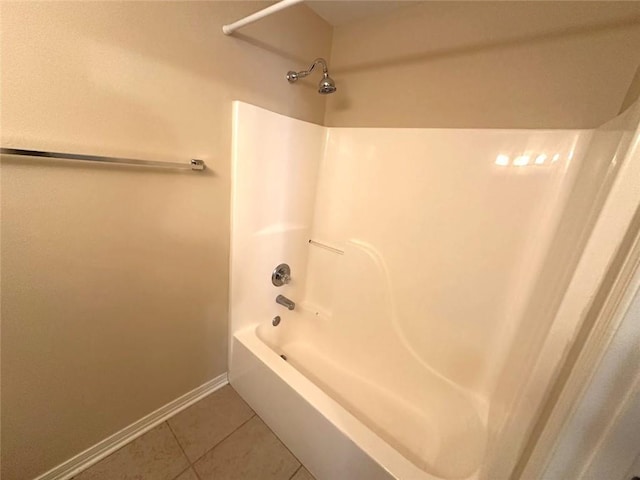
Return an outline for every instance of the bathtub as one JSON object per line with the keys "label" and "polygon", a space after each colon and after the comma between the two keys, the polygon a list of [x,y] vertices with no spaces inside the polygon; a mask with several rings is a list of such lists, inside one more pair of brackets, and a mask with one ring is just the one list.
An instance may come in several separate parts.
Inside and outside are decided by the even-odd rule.
{"label": "bathtub", "polygon": [[232,367],[229,377],[230,383],[294,454],[318,480],[349,479],[390,480],[396,478],[431,479],[412,465],[317,386],[305,377],[258,338],[256,329],[247,329],[234,335],[232,347]]}
{"label": "bathtub", "polygon": [[[230,278],[229,378],[232,385],[318,480],[398,479],[403,480],[503,480],[510,478],[525,446],[550,384],[589,300],[588,295],[570,304],[577,314],[559,316],[562,301],[591,228],[624,157],[640,117],[640,104],[597,130],[382,129],[328,128],[303,122],[234,101]],[[272,270],[282,262],[291,265],[291,283],[278,287],[271,284]],[[274,302],[280,293],[298,304],[292,312]],[[553,353],[542,355],[552,328],[561,331],[553,341]],[[282,318],[277,327],[271,324],[276,314]]]}
{"label": "bathtub", "polygon": [[[369,358],[370,349],[362,348],[357,356],[352,349],[341,349],[339,335],[332,335],[325,318],[305,310],[292,314],[282,313],[283,320],[275,327],[267,320],[234,335],[230,382],[294,453],[319,480],[328,479],[464,479],[473,478],[483,458],[486,439],[486,406],[474,396],[408,358],[389,361]],[[387,365],[384,372],[379,370],[380,365]]]}

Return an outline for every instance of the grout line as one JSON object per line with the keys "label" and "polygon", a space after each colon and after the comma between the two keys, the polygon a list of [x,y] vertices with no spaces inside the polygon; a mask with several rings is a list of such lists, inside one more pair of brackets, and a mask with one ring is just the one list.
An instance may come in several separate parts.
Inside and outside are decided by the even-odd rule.
{"label": "grout line", "polygon": [[189,466],[186,470],[181,473],[177,478],[188,470],[192,470],[196,478],[196,479],[200,480],[200,477],[194,466],[195,461],[192,463],[186,453],[177,436],[170,425],[168,421],[169,420],[168,418],[166,422],[169,429],[170,430],[188,462]]}
{"label": "grout line", "polygon": [[197,480],[201,480],[201,478],[197,471],[193,465],[191,465],[191,469],[193,472]]}
{"label": "grout line", "polygon": [[201,459],[210,452],[232,435],[238,430],[246,424],[255,417],[258,415],[254,412],[252,416],[244,422],[222,439],[205,452],[199,457],[195,460],[193,461],[192,465],[194,465]]}
{"label": "grout line", "polygon": [[169,429],[177,443],[184,456],[189,464],[190,467],[192,464],[184,449],[168,421],[163,422],[166,423]]}
{"label": "grout line", "polygon": [[[289,453],[291,454],[300,465],[294,474],[302,467],[306,468],[303,463],[289,448],[280,438],[266,423],[262,418],[258,416],[262,422],[266,425],[269,430]],[[289,480],[291,480],[292,477],[291,476]]]}
{"label": "grout line", "polygon": [[[255,417],[257,417],[264,423],[261,417],[258,416],[256,412],[251,409],[254,414],[241,424],[200,456],[198,457],[192,462],[187,455],[183,447],[169,423],[169,421],[172,417],[168,418],[165,422],[177,443],[184,456],[189,464],[188,468],[175,477],[177,478],[188,470],[192,469],[196,477],[200,480],[200,476],[195,468],[195,464],[207,454],[214,449]],[[303,463],[298,459],[271,429],[267,426],[269,430],[295,459],[299,464],[298,468],[293,473],[289,480],[290,480],[297,474],[300,469],[304,467]]]}
{"label": "grout line", "polygon": [[228,384],[228,374],[225,372],[162,406],[102,440],[38,476],[36,480],[69,480],[75,477],[143,436],[161,424],[167,419],[186,409],[191,405]]}
{"label": "grout line", "polygon": [[[254,410],[254,416],[257,416],[265,425],[268,429],[285,448],[295,459],[300,465],[289,479],[290,480],[293,478],[300,469],[304,467],[306,469],[305,465],[303,463],[287,446],[279,437],[266,423]],[[231,386],[232,390],[234,388]]]}
{"label": "grout line", "polygon": [[[299,461],[300,465],[291,476],[290,478],[289,476],[289,480],[293,479],[303,466]],[[297,458],[296,459],[297,461]]]}
{"label": "grout line", "polygon": [[[178,474],[173,480],[175,480],[185,473],[186,472],[192,468],[191,464],[189,464],[189,466],[183,471]],[[71,480],[73,480],[72,478]]]}

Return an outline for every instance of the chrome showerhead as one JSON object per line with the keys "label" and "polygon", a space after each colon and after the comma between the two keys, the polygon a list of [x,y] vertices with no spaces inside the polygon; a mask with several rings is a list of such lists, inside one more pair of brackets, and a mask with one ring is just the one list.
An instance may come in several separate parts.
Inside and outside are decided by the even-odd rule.
{"label": "chrome showerhead", "polygon": [[308,76],[313,70],[317,64],[321,64],[323,69],[323,77],[319,83],[318,92],[321,94],[329,94],[335,92],[337,89],[334,80],[329,76],[326,61],[321,58],[317,58],[308,70],[299,72],[291,71],[288,72],[286,78],[290,83],[294,83],[299,79]]}
{"label": "chrome showerhead", "polygon": [[334,80],[329,77],[328,73],[324,73],[322,78],[319,84],[318,92],[321,94],[330,94],[335,92],[337,88],[336,88]]}

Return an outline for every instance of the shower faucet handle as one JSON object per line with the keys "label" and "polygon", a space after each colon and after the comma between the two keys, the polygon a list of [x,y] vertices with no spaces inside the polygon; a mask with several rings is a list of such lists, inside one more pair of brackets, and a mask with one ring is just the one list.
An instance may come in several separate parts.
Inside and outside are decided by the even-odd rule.
{"label": "shower faucet handle", "polygon": [[271,279],[274,286],[279,287],[289,283],[291,279],[291,271],[289,265],[284,263],[279,265],[273,270]]}

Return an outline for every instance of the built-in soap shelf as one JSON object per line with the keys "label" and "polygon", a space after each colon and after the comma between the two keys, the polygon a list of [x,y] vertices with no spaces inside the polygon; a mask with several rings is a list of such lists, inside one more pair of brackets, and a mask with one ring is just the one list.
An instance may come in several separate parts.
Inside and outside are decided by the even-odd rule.
{"label": "built-in soap shelf", "polygon": [[340,255],[344,255],[344,250],[335,247],[330,245],[325,242],[318,241],[313,239],[308,239],[308,243],[313,246],[324,249],[333,253]]}

